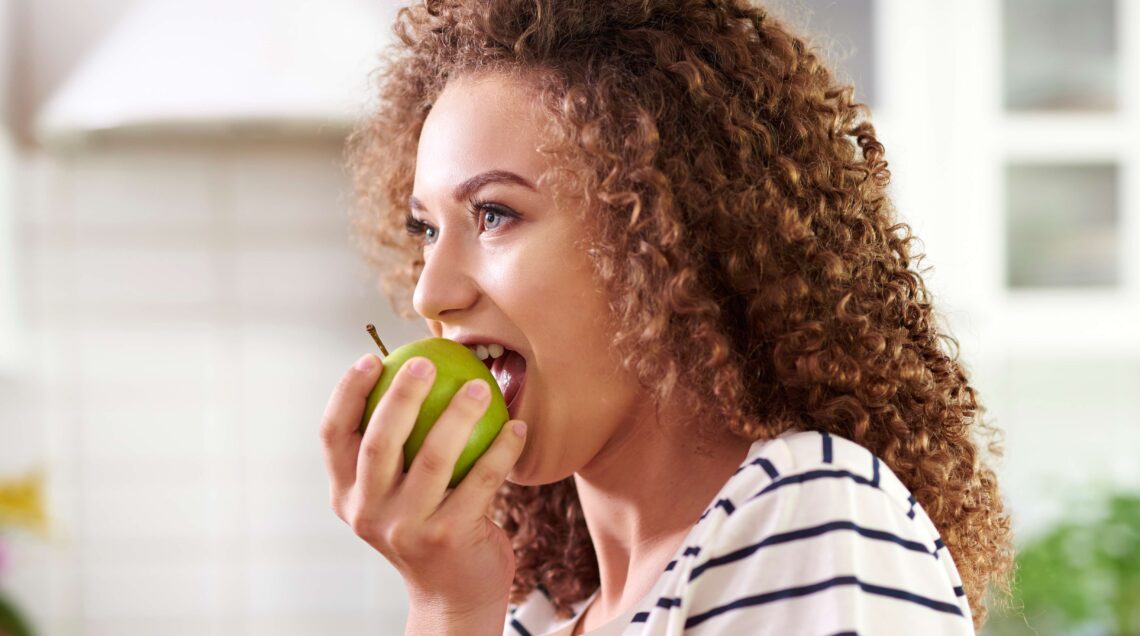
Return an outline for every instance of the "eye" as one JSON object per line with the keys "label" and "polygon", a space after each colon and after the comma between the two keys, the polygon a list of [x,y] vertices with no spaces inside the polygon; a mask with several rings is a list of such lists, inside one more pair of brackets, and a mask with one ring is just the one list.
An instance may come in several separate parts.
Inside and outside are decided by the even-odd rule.
{"label": "eye", "polygon": [[498,226],[502,219],[500,213],[492,209],[483,209],[483,223],[484,229],[490,230]]}
{"label": "eye", "polygon": [[416,218],[410,212],[405,219],[405,229],[410,236],[416,237],[420,237],[422,242],[426,244],[434,243],[438,234],[438,230],[434,227]]}
{"label": "eye", "polygon": [[473,201],[471,211],[472,215],[479,223],[481,231],[496,231],[507,225],[519,218],[518,214],[502,205],[494,203],[478,201]]}

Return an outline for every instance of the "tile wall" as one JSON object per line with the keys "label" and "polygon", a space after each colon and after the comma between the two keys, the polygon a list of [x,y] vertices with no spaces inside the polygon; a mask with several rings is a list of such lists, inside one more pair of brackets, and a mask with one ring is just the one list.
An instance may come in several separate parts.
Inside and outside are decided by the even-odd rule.
{"label": "tile wall", "polygon": [[121,142],[21,157],[14,222],[24,363],[17,373],[0,378],[0,465],[8,473],[34,467],[27,458],[40,458],[47,471],[47,500],[56,527],[49,538],[15,534],[7,585],[45,634],[360,634],[399,633],[405,620],[404,591],[398,574],[331,512],[317,432],[326,397],[345,368],[373,346],[362,325],[374,320],[394,343],[422,335],[422,326],[395,320],[351,245],[346,214],[350,189],[338,141],[277,141],[194,143]]}

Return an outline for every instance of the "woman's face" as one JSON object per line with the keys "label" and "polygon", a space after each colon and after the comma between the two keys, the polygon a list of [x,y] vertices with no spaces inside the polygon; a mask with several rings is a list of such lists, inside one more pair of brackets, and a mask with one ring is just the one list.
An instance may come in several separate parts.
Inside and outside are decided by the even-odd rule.
{"label": "woman's face", "polygon": [[522,388],[511,409],[513,417],[528,422],[528,442],[510,480],[530,485],[557,481],[582,468],[613,437],[628,434],[627,419],[646,404],[632,374],[621,370],[605,328],[606,299],[596,282],[582,243],[587,236],[575,202],[560,198],[557,203],[552,189],[538,181],[550,164],[540,152],[544,114],[527,84],[498,75],[453,79],[434,103],[420,135],[409,226],[422,233],[425,265],[414,294],[414,306],[434,334],[467,343],[500,343],[526,360]]}

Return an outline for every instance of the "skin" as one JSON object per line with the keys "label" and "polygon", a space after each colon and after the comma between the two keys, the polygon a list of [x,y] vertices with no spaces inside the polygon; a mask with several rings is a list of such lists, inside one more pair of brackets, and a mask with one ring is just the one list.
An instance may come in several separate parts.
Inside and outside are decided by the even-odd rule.
{"label": "skin", "polygon": [[[726,432],[714,439],[697,434],[694,416],[674,403],[655,404],[614,356],[604,323],[607,304],[582,245],[587,236],[580,202],[556,194],[540,177],[552,166],[540,150],[546,118],[527,83],[500,75],[454,78],[434,103],[420,136],[411,211],[428,229],[423,237],[425,266],[414,294],[414,306],[434,335],[453,338],[475,334],[505,343],[528,359],[527,376],[517,417],[528,424],[525,447],[513,448],[505,431],[454,493],[417,492],[419,480],[436,489],[449,471],[450,443],[456,458],[465,436],[455,443],[446,438],[472,425],[479,414],[459,407],[434,427],[404,481],[386,460],[384,478],[370,477],[365,466],[357,479],[382,481],[378,496],[354,491],[346,477],[333,490],[334,507],[353,528],[394,563],[408,583],[412,607],[409,634],[424,616],[444,615],[494,622],[485,633],[501,633],[505,602],[515,564],[504,533],[474,510],[484,511],[502,479],[527,485],[551,483],[573,475],[599,562],[602,589],[576,629],[589,631],[628,609],[649,591],[693,524],[743,459],[752,443]],[[409,423],[373,425],[386,417],[413,419],[419,403],[415,391],[396,391],[400,376],[380,404],[365,435],[377,435],[374,443],[397,449]],[[332,398],[323,428],[330,475],[354,452],[350,436],[338,433],[337,417],[352,418],[354,394],[346,389]],[[427,536],[444,521],[459,538],[443,550],[412,541],[405,551],[385,540],[383,529],[399,523],[415,537]],[[470,196],[455,198],[457,186],[490,171],[511,172],[521,180],[494,180],[467,194],[509,209],[519,217],[483,211],[472,217]],[[440,474],[429,479],[414,477],[426,462]],[[328,442],[347,447],[330,459]],[[362,405],[369,375],[358,378]],[[442,629],[439,622],[423,629]]]}

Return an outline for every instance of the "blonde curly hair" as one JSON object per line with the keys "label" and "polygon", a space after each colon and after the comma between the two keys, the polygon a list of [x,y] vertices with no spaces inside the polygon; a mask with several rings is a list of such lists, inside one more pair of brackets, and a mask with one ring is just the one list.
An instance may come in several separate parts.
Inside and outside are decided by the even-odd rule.
{"label": "blonde curly hair", "polygon": [[[412,188],[419,134],[433,101],[451,77],[494,72],[526,79],[549,115],[551,143],[543,149],[563,167],[555,176],[560,189],[580,196],[593,239],[588,249],[600,283],[607,289],[614,347],[650,393],[661,400],[678,392],[743,439],[768,439],[792,428],[827,431],[853,440],[877,454],[904,481],[938,528],[959,569],[978,628],[986,618],[986,592],[991,583],[1008,598],[1012,555],[1010,521],[985,454],[1000,455],[999,443],[958,356],[958,341],[939,328],[908,224],[898,222],[886,191],[890,175],[866,105],[853,102],[854,87],[841,85],[805,40],[762,8],[737,0],[428,0],[399,12],[396,43],[377,72],[379,107],[352,132],[346,152],[358,195],[352,218],[360,248],[382,275],[385,290],[400,314],[411,318],[409,299],[423,266],[420,244],[406,235],[403,222]],[[598,587],[598,565],[572,478],[534,488],[505,483],[495,502],[495,518],[512,538],[518,562],[511,599],[513,603],[540,585],[563,614]]]}

